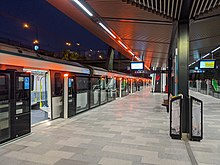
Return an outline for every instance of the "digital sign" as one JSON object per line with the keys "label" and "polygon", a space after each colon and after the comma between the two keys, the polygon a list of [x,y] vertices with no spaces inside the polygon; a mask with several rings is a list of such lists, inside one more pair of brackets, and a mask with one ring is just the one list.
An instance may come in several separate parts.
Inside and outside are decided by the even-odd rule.
{"label": "digital sign", "polygon": [[27,90],[30,88],[29,77],[25,77],[24,80],[24,89]]}
{"label": "digital sign", "polygon": [[201,60],[200,62],[200,66],[199,64],[200,69],[215,69],[216,64],[215,66],[215,60]]}
{"label": "digital sign", "polygon": [[130,65],[131,70],[144,70],[144,62],[131,62]]}

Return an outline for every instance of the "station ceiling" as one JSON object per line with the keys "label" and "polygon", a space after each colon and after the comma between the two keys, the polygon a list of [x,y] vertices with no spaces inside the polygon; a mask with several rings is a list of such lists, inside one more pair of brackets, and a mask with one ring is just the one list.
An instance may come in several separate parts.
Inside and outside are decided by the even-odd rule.
{"label": "station ceiling", "polygon": [[[88,0],[84,1],[76,0],[49,0],[47,1],[89,31],[130,59],[137,60],[144,60],[145,62],[146,68],[155,67],[167,67],[167,62],[168,52],[170,47],[172,32],[174,23],[178,21],[181,15],[181,11],[184,10],[183,3],[184,0],[129,0],[125,1],[115,0]],[[190,26],[190,62],[192,62],[219,46],[220,46],[220,0],[193,0],[190,6],[191,10],[189,16],[191,21]],[[92,16],[81,9],[75,2],[79,2],[87,8],[92,14]],[[111,32],[104,30],[100,23]]]}

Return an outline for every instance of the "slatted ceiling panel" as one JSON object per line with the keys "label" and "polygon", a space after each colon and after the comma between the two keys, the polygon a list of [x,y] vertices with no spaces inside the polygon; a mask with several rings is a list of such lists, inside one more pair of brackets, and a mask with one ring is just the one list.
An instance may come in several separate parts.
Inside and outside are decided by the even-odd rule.
{"label": "slatted ceiling panel", "polygon": [[131,4],[136,6],[137,7],[141,7],[139,8],[143,9],[161,14],[168,18],[172,19],[177,20],[180,14],[180,13],[182,6],[182,0],[142,0],[127,0],[127,3],[131,3]]}
{"label": "slatted ceiling panel", "polygon": [[190,18],[195,18],[202,14],[203,14],[208,11],[215,9],[213,8],[218,8],[220,5],[220,0],[193,0],[193,3],[190,14]]}
{"label": "slatted ceiling panel", "polygon": [[141,10],[137,8],[136,7],[126,3],[119,0],[115,1],[116,0],[108,0],[104,1],[96,0],[87,0],[86,2],[93,7],[98,14],[103,18],[107,18],[105,17],[112,18],[119,18],[123,19],[124,17],[125,21],[127,19],[131,19],[135,18],[137,20],[148,20],[163,21],[167,21],[167,19],[155,14],[150,13],[152,12],[147,12],[143,10]]}
{"label": "slatted ceiling panel", "polygon": [[147,24],[149,25],[136,23],[126,22],[127,23],[122,22],[118,22],[106,21],[110,27],[114,27],[113,30],[122,38],[126,40],[126,39],[141,40],[147,41],[164,42],[169,43],[170,41],[170,37],[172,30],[172,26],[170,25],[163,25]]}
{"label": "slatted ceiling panel", "polygon": [[146,44],[140,43],[139,45],[135,45],[130,48],[133,50],[135,51],[133,52],[140,50],[138,51],[147,50],[145,51],[150,50],[155,50],[151,52],[164,52],[160,54],[163,55],[164,53],[168,53],[169,47],[167,46],[156,44]]}

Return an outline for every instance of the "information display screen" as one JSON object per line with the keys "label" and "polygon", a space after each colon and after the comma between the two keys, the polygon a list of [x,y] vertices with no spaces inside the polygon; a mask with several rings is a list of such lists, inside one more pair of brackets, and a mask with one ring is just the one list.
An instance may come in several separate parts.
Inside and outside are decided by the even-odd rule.
{"label": "information display screen", "polygon": [[[25,77],[24,80],[24,89],[26,90],[30,88],[29,79],[29,77]],[[20,78],[20,77],[19,76],[19,78]]]}
{"label": "information display screen", "polygon": [[131,70],[144,70],[144,62],[131,62],[130,65]]}
{"label": "information display screen", "polygon": [[215,60],[201,60],[200,63],[199,67],[200,65],[200,69],[215,69]]}

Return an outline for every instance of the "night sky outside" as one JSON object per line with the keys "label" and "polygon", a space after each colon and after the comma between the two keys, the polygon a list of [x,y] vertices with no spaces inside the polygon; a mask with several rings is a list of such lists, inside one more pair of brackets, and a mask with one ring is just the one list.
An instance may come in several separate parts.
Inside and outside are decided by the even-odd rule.
{"label": "night sky outside", "polygon": [[[41,49],[53,51],[60,51],[68,47],[64,44],[67,42],[72,42],[71,49],[76,50],[76,43],[79,42],[81,49],[85,49],[89,50],[90,48],[94,50],[102,50],[107,49],[107,45],[91,33],[76,23],[71,19],[59,11],[45,0],[1,0],[0,5],[0,37],[18,41],[24,44],[28,45],[32,45],[33,40],[38,36],[39,41]],[[26,22],[30,25],[30,29],[23,29],[22,24]]]}

